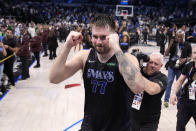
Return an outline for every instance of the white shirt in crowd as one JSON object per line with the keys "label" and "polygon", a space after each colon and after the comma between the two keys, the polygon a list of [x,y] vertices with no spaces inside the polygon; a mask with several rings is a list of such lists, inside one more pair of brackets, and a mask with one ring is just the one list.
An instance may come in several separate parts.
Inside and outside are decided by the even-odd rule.
{"label": "white shirt in crowd", "polygon": [[32,36],[30,37],[34,37],[36,35],[35,31],[35,27],[29,27],[28,29],[28,33]]}

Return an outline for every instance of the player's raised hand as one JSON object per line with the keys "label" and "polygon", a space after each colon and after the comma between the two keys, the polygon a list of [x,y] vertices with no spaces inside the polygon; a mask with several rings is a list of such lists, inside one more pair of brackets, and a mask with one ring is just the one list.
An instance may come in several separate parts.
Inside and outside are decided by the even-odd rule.
{"label": "player's raised hand", "polygon": [[71,31],[68,36],[66,40],[67,47],[68,45],[70,48],[76,45],[82,41],[83,37],[81,33],[79,32]]}
{"label": "player's raised hand", "polygon": [[114,50],[119,50],[120,48],[119,41],[119,37],[117,33],[113,33],[115,34],[109,34],[111,35],[107,36],[107,40],[109,41],[109,46]]}

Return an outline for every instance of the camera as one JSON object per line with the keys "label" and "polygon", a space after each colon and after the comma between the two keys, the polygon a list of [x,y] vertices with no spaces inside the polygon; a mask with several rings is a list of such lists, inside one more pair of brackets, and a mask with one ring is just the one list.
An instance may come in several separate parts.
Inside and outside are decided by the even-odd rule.
{"label": "camera", "polygon": [[170,60],[172,65],[175,69],[179,69],[180,68],[180,64],[179,57],[178,55],[174,55]]}
{"label": "camera", "polygon": [[147,63],[150,59],[150,57],[146,54],[142,52],[139,51],[139,49],[133,49],[131,53],[133,55],[136,57],[139,63],[140,67],[142,67],[146,66]]}

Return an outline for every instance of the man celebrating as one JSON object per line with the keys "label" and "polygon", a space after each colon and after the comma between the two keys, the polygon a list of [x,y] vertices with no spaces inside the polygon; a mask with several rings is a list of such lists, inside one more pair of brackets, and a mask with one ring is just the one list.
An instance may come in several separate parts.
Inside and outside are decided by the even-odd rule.
{"label": "man celebrating", "polygon": [[163,56],[159,53],[153,53],[150,55],[150,59],[146,67],[142,68],[141,71],[144,77],[145,77],[149,80],[157,84],[159,86],[152,86],[151,90],[148,89],[141,93],[135,95],[135,94],[130,91],[130,103],[129,101],[131,107],[130,108],[131,116],[132,130],[135,131],[157,131],[161,112],[161,99],[164,93],[165,89],[167,85],[167,76],[160,72],[160,70],[163,64]]}
{"label": "man celebrating", "polygon": [[83,37],[81,33],[72,31],[68,36],[62,50],[55,61],[50,73],[50,82],[54,83],[58,83],[68,78],[81,69],[83,70],[83,74],[85,93],[84,119],[81,127],[81,131],[130,131],[130,120],[128,108],[127,97],[127,90],[130,89],[133,93],[138,93],[144,90],[153,86],[158,86],[158,84],[155,84],[142,76],[139,69],[137,59],[129,53],[124,54],[120,48],[119,43],[119,36],[115,32],[115,22],[114,18],[106,15],[98,15],[93,18],[91,22],[92,32],[92,42],[95,49],[83,50],[79,51],[70,61],[67,61],[67,57],[72,47],[76,45],[81,41]]}

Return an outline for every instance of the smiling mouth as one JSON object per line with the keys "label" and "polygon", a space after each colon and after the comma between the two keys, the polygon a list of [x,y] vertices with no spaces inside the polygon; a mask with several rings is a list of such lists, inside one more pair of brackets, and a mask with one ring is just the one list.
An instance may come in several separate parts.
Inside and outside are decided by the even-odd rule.
{"label": "smiling mouth", "polygon": [[97,46],[97,48],[103,48],[103,46]]}

